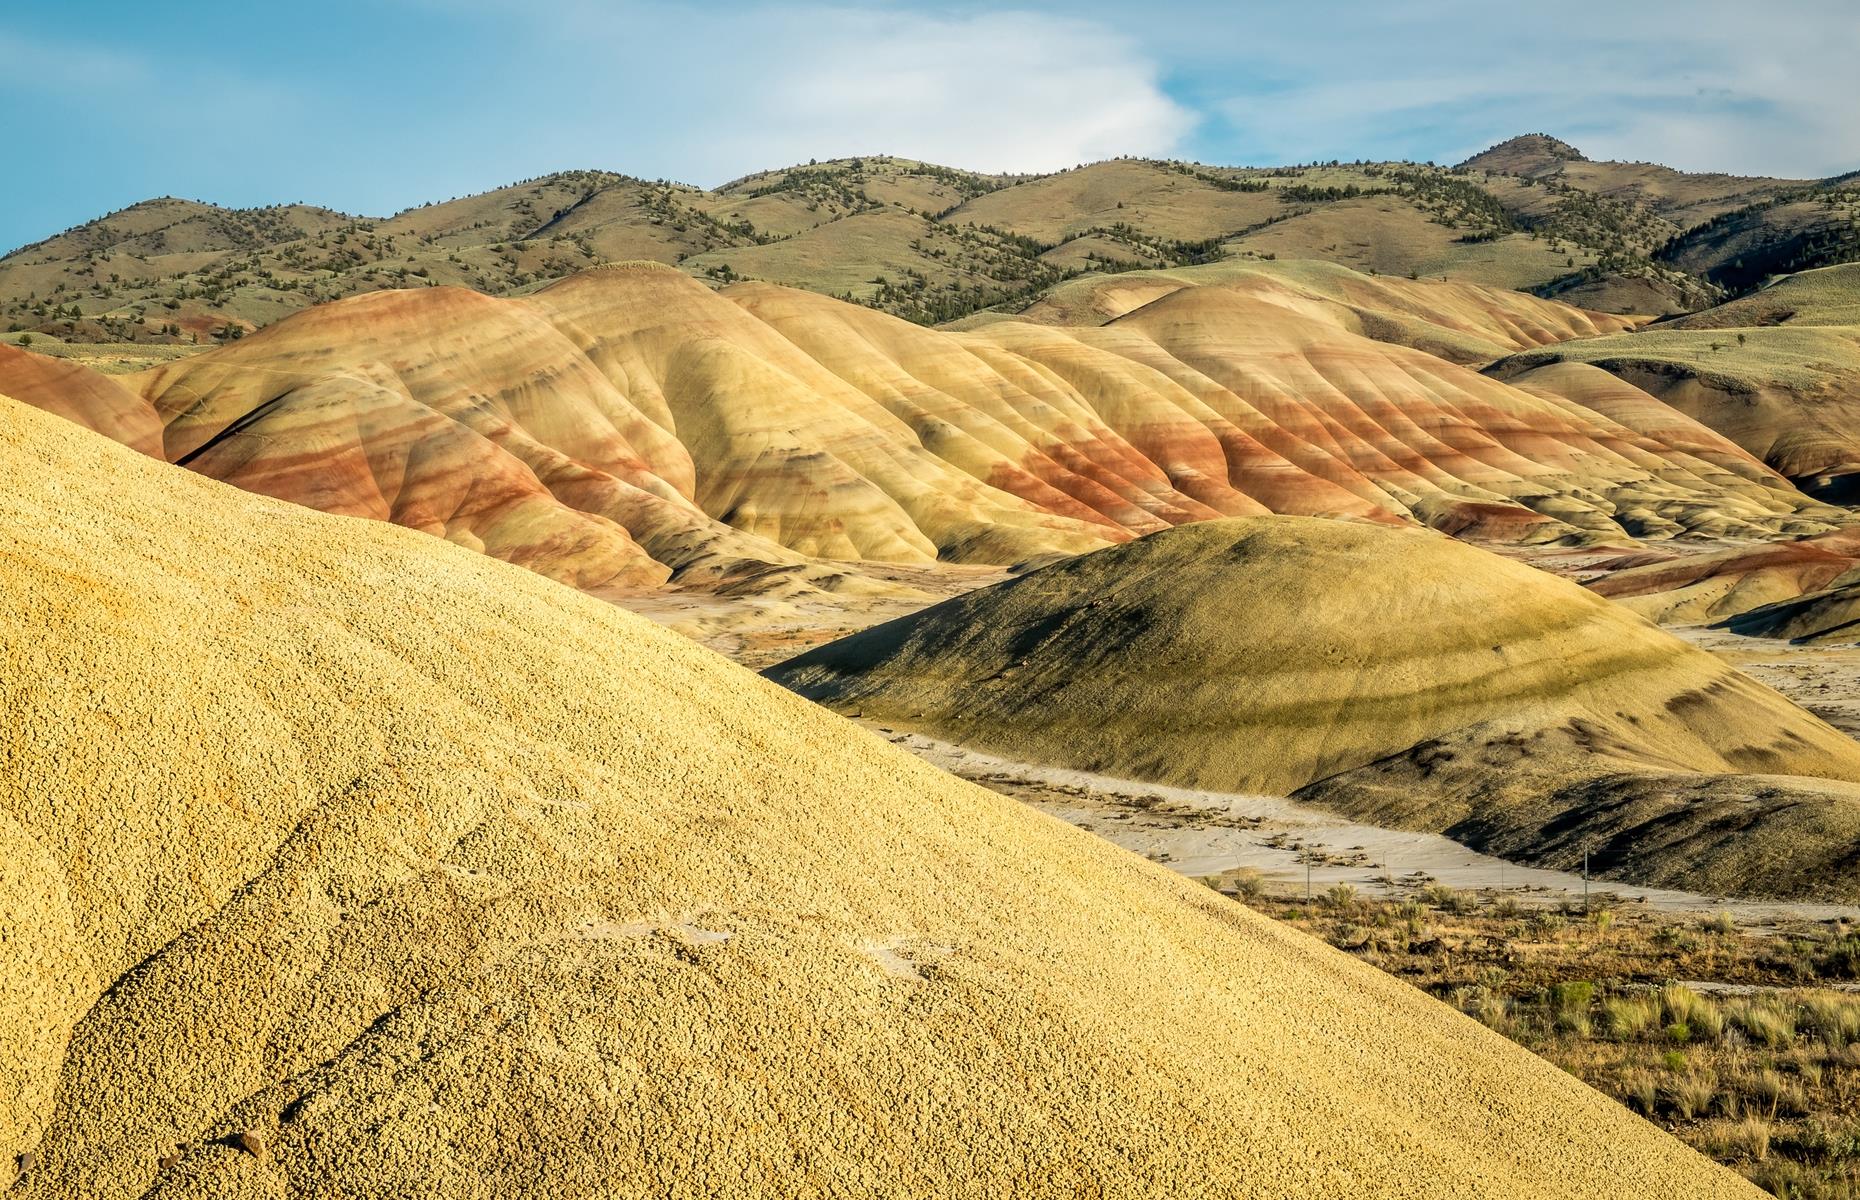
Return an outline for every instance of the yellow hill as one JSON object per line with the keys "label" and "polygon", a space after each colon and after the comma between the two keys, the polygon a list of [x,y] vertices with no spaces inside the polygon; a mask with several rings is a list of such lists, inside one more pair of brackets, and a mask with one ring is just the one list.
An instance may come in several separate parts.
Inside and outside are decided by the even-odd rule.
{"label": "yellow hill", "polygon": [[1860,746],[1764,687],[1578,586],[1429,532],[1284,517],[1191,525],[1068,561],[843,639],[770,669],[769,676],[832,707],[1027,760],[1207,790],[1295,795],[1377,823],[1441,831],[1512,857],[1569,867],[1590,847],[1599,868],[1634,880],[1751,895],[1860,895]]}
{"label": "yellow hill", "polygon": [[942,216],[944,222],[1002,229],[1055,245],[1122,223],[1154,241],[1203,241],[1263,222],[1279,213],[1282,204],[1272,191],[1230,191],[1222,186],[1223,176],[1183,164],[1128,159],[1099,162],[1051,175],[1023,180],[969,200]]}
{"label": "yellow hill", "polygon": [[1805,539],[1738,545],[1716,552],[1673,556],[1656,553],[1627,555],[1604,565],[1605,572],[1585,585],[1662,624],[1703,624],[1846,584],[1860,565],[1860,528],[1851,527]]}
{"label": "yellow hill", "polygon": [[1241,260],[1171,269],[1088,276],[1061,284],[1013,319],[1045,324],[1096,325],[1121,317],[1161,297],[1189,287],[1228,289],[1336,322],[1352,333],[1422,349],[1459,363],[1483,362],[1514,352],[1579,337],[1590,337],[1633,329],[1637,320],[1592,312],[1513,291],[1469,283],[1413,280],[1367,275],[1321,259]]}
{"label": "yellow hill", "polygon": [[1831,587],[1742,611],[1725,622],[1730,629],[1744,635],[1787,639],[1799,642],[1852,645],[1860,642],[1860,583],[1856,582],[1850,568]]}
{"label": "yellow hill", "polygon": [[[1847,503],[1860,491],[1860,375],[1860,326],[1803,322],[1740,328],[1701,327],[1690,323],[1574,342],[1512,356],[1491,367],[1494,376],[1512,380],[1551,362],[1587,363],[1604,369],[1731,440],[1809,493],[1836,503]],[[1728,319],[1759,316],[1762,309],[1738,308]],[[1842,310],[1830,303],[1823,310],[1836,319]]]}
{"label": "yellow hill", "polygon": [[1592,403],[1552,388],[1511,386],[1414,346],[1479,354],[1625,326],[1619,320],[1468,286],[1378,281],[1337,268],[1132,278],[1129,288],[1079,300],[1108,314],[1077,328],[1008,320],[958,334],[923,328],[862,306],[759,282],[714,291],[665,265],[634,264],[581,273],[520,299],[494,299],[459,287],[387,291],[317,307],[218,349],[94,386],[68,367],[70,396],[44,386],[37,356],[0,349],[0,391],[25,381],[24,398],[109,430],[119,409],[154,415],[168,459],[253,492],[420,529],[586,589],[730,585],[778,566],[822,582],[846,574],[821,562],[1008,564],[1078,553],[1189,521],[1269,512],[1421,523],[1466,537],[1520,543],[1612,541],[1683,534],[1755,537],[1823,532],[1838,520],[1734,445],[1654,401]]}
{"label": "yellow hill", "polygon": [[522,571],[383,523],[350,521],[248,495],[154,462],[49,415],[0,399],[5,666],[0,685],[10,749],[0,762],[0,1161],[26,1167],[17,1197],[606,1196],[1245,1194],[1252,1196],[1751,1196],[1753,1189],[1554,1068],[1396,980],[1080,832],[932,769],[647,622]]}
{"label": "yellow hill", "polygon": [[14,398],[83,425],[151,457],[166,459],[161,419],[143,397],[113,378],[74,362],[0,344],[0,378],[4,378],[6,392]]}
{"label": "yellow hill", "polygon": [[[1487,231],[1493,236],[1468,239],[1466,232],[1434,220],[1423,204],[1408,196],[1372,195],[1289,211],[1279,220],[1239,235],[1226,244],[1232,251],[1283,258],[1321,258],[1359,271],[1401,276],[1443,277],[1496,288],[1527,288],[1566,273],[1572,256],[1559,253],[1549,242],[1521,231]],[[1580,265],[1592,261],[1586,252],[1574,261]]]}
{"label": "yellow hill", "polygon": [[1521,353],[1493,365],[1493,375],[1524,384],[1548,362],[1592,365],[1658,397],[1663,403],[1732,440],[1813,495],[1847,505],[1860,491],[1860,356],[1860,264],[1846,264],[1796,273],[1738,300],[1634,334],[1599,337]]}

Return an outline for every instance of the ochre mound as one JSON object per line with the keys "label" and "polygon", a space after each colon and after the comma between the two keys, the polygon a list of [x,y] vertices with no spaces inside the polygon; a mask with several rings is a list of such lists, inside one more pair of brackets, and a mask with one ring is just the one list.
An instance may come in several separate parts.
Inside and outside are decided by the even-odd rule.
{"label": "ochre mound", "polygon": [[[1567,866],[1590,844],[1601,867],[1635,879],[1738,894],[1860,896],[1860,746],[1764,687],[1572,583],[1427,531],[1286,518],[1259,518],[1190,526],[1068,561],[841,640],[770,669],[771,677],[832,707],[1025,759],[1216,791],[1291,794],[1385,824],[1437,830],[1518,858]],[[1633,800],[1611,805],[1607,794],[1633,785]],[[1751,782],[1745,775],[1814,777]]]}
{"label": "ochre mound", "polygon": [[1657,554],[1628,557],[1586,586],[1664,625],[1702,624],[1733,617],[1766,605],[1777,604],[1854,581],[1860,574],[1860,527],[1853,527],[1799,540],[1735,546],[1718,552],[1671,557]]}
{"label": "ochre mound", "polygon": [[1860,493],[1860,349],[1860,325],[1780,324],[1738,329],[1700,327],[1690,324],[1570,342],[1513,356],[1491,366],[1490,373],[1513,382],[1549,362],[1587,362],[1608,371],[1733,442],[1812,495],[1837,503],[1851,503]]}
{"label": "ochre mound", "polygon": [[1027,1195],[1754,1196],[1752,1188],[1575,1080],[1400,982],[1085,834],[933,770],[711,654],[598,601],[428,537],[252,497],[135,455],[68,423],[0,399],[0,521],[4,521],[0,794],[0,1163],[29,1166],[11,1197]]}
{"label": "ochre mound", "polygon": [[17,400],[62,416],[155,458],[165,458],[161,420],[143,397],[113,378],[79,365],[0,343],[0,376],[5,393]]}
{"label": "ochre mound", "polygon": [[1423,349],[1455,362],[1478,362],[1546,344],[1631,330],[1639,320],[1589,311],[1512,290],[1461,282],[1421,281],[1369,275],[1317,258],[1282,261],[1239,260],[1165,270],[1089,275],[1057,286],[1015,319],[1045,324],[1094,325],[1113,320],[1157,299],[1189,287],[1221,289],[1259,298],[1311,315],[1320,315],[1364,336]]}
{"label": "ochre mound", "polygon": [[1860,644],[1860,576],[1851,570],[1827,588],[1748,610],[1729,618],[1724,624],[1734,632],[1745,635],[1778,638],[1807,643]]}
{"label": "ochre mound", "polygon": [[90,408],[140,404],[158,420],[165,457],[206,475],[315,508],[415,527],[585,589],[726,584],[782,566],[824,571],[821,561],[1012,563],[1084,552],[1185,522],[1271,512],[1421,523],[1467,537],[1512,542],[1591,542],[1692,532],[1754,536],[1823,532],[1834,517],[1729,442],[1651,401],[1607,408],[1502,383],[1404,343],[1485,353],[1621,324],[1546,302],[1444,284],[1378,282],[1332,266],[1232,276],[1238,282],[1168,288],[1105,324],[1071,328],[1008,320],[959,334],[927,329],[860,306],[760,283],[713,291],[668,267],[638,264],[581,273],[522,299],[497,300],[455,287],[384,292],[323,305],[217,349],[132,376],[95,401],[90,390],[25,398],[113,432]]}

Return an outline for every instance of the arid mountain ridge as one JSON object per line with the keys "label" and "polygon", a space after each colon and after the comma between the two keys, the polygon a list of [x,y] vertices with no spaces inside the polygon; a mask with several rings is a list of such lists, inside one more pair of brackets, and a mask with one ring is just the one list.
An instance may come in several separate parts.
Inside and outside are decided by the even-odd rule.
{"label": "arid mountain ridge", "polygon": [[1851,176],[1817,182],[1685,173],[1650,164],[1593,162],[1562,141],[1535,134],[1505,142],[1455,167],[1395,162],[1240,168],[1121,158],[1045,175],[993,176],[880,155],[761,171],[712,190],[597,171],[567,171],[374,219],[301,204],[239,210],[174,198],[151,199],[0,257],[0,327],[74,342],[185,342],[231,338],[315,303],[387,288],[448,284],[511,296],[600,263],[648,259],[716,284],[751,278],[839,296],[926,324],[943,323],[986,310],[1016,313],[1071,276],[1239,259],[1320,258],[1370,273],[1458,280],[1536,292],[1602,311],[1656,315],[1693,311],[1783,273],[1860,257],[1860,187]]}

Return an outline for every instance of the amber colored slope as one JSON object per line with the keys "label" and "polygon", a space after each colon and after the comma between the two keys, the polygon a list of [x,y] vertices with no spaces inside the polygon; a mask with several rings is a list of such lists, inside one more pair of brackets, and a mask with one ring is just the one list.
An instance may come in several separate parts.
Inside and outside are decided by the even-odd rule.
{"label": "amber colored slope", "polygon": [[1512,290],[1463,282],[1423,281],[1369,275],[1320,259],[1278,261],[1240,260],[1162,270],[1090,275],[1060,284],[1015,319],[1044,324],[1081,325],[1105,323],[1183,288],[1212,288],[1260,298],[1309,315],[1322,316],[1355,333],[1422,349],[1457,362],[1471,363],[1566,340],[1621,332],[1635,328],[1641,320],[1589,311]]}
{"label": "amber colored slope", "polygon": [[[1364,502],[1450,532],[1510,541],[1617,537],[1655,532],[1623,516],[1644,509],[1672,523],[1667,532],[1822,528],[1828,516],[1735,446],[1697,426],[1677,440],[1650,411],[1611,414],[1561,396],[1502,386],[1422,351],[1340,331],[1328,321],[1287,311],[1275,303],[1218,288],[1173,292],[1099,329],[1075,331],[1076,340],[1151,367],[1216,411],[1212,429],[1234,428],[1317,482],[1342,488]],[[1262,497],[1273,512],[1327,516],[1323,509]],[[998,326],[977,336],[1015,337],[1012,327]],[[1817,509],[1807,523],[1795,517]],[[1714,448],[1701,456],[1701,440]]]}
{"label": "amber colored slope", "polygon": [[1560,1071],[1396,980],[1081,832],[942,774],[644,620],[526,573],[378,522],[348,521],[253,496],[152,463],[72,425],[0,399],[0,570],[10,602],[0,611],[0,705],[10,736],[0,767],[0,1164],[21,1197],[610,1196],[1245,1194],[1252,1196],[1742,1197],[1753,1189]]}
{"label": "amber colored slope", "polygon": [[1860,585],[1853,577],[1845,577],[1826,588],[1745,611],[1724,622],[1731,630],[1742,635],[1786,639],[1796,642],[1849,645],[1860,644]]}
{"label": "amber colored slope", "polygon": [[1031,761],[1214,791],[1295,795],[1379,824],[1440,831],[1511,856],[1567,868],[1591,848],[1598,868],[1634,880],[1722,894],[1860,896],[1860,746],[1710,655],[1562,579],[1429,531],[1271,517],[1201,523],[1070,560],[836,641],[769,670],[770,677],[835,708]]}
{"label": "amber colored slope", "polygon": [[[1467,324],[1468,289],[1420,284],[1389,290],[1319,271],[1320,289],[1261,276],[1244,288],[1181,285],[1099,327],[1002,322],[962,334],[925,329],[863,307],[760,283],[715,292],[667,267],[639,264],[582,273],[520,300],[443,288],[380,293],[314,308],[225,347],[128,378],[160,418],[165,456],[198,472],[313,507],[416,527],[584,588],[721,583],[774,565],[819,572],[819,561],[1010,563],[1083,552],[1196,519],[1273,512],[1427,524],[1466,536],[1518,542],[1618,540],[1628,535],[1806,533],[1825,531],[1832,516],[1730,443],[1694,425],[1657,416],[1657,403],[1612,411],[1494,380],[1408,345]],[[1587,316],[1532,301],[1477,334],[1522,342],[1582,328]],[[1440,326],[1419,318],[1433,296]]]}
{"label": "amber colored slope", "polygon": [[723,293],[843,379],[906,419],[924,445],[946,460],[1053,511],[1107,520],[1126,536],[1212,516],[1272,512],[1418,522],[1504,541],[1621,537],[1633,532],[1814,532],[1834,518],[1731,443],[1692,422],[1674,420],[1655,400],[1611,414],[1567,398],[1510,387],[1411,347],[1363,335],[1360,312],[1300,293],[1176,285],[1105,325],[1060,327],[1000,321],[951,337],[809,294],[749,283]]}
{"label": "amber colored slope", "polygon": [[[1738,328],[1705,326],[1686,322],[1635,333],[1577,341],[1510,357],[1492,365],[1491,373],[1513,382],[1549,363],[1587,363],[1614,374],[1730,440],[1812,495],[1844,505],[1860,494],[1860,350],[1860,325],[1789,323]],[[1758,307],[1741,304],[1728,306],[1730,320],[1764,316]],[[1860,292],[1854,280],[1847,280],[1849,296]]]}
{"label": "amber colored slope", "polygon": [[1663,624],[1701,624],[1732,617],[1759,607],[1782,602],[1851,582],[1860,564],[1860,529],[1849,528],[1798,540],[1741,545],[1711,553],[1670,557],[1662,555],[1629,556],[1586,584],[1589,588]]}
{"label": "amber colored slope", "polygon": [[161,421],[144,398],[117,380],[80,365],[0,344],[0,377],[8,394],[20,401],[62,416],[152,457],[164,458]]}

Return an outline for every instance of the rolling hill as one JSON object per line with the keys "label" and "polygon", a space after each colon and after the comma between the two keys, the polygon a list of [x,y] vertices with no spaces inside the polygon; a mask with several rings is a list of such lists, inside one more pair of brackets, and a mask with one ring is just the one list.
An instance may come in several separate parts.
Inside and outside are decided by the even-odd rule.
{"label": "rolling hill", "polygon": [[1802,273],[1719,308],[1624,335],[1601,336],[1523,352],[1491,364],[1487,373],[1522,385],[1547,363],[1579,363],[1597,366],[1730,439],[1812,495],[1838,503],[1851,503],[1860,489],[1860,269],[1842,266]]}
{"label": "rolling hill", "polygon": [[1792,274],[1730,303],[1654,326],[1631,339],[1610,336],[1517,356],[1493,365],[1490,373],[1509,378],[1533,363],[1553,358],[1595,363],[1717,429],[1815,495],[1849,505],[1860,491],[1860,264],[1842,264]]}
{"label": "rolling hill", "polygon": [[12,1197],[697,1196],[1223,1193],[1257,1196],[1746,1197],[1758,1192],[1612,1101],[1399,980],[1017,803],[952,779],[638,617],[433,538],[259,498],[150,460],[71,423],[0,398],[0,521],[7,529],[0,694],[10,745],[0,762],[0,1176]]}
{"label": "rolling hill", "polygon": [[214,350],[113,379],[0,346],[0,387],[142,447],[197,472],[326,511],[405,524],[590,590],[735,585],[749,578],[798,589],[851,586],[844,561],[1016,563],[1087,551],[1184,522],[1269,512],[1425,524],[1467,537],[1510,543],[1601,542],[1679,535],[1769,537],[1827,532],[1843,514],[1811,501],[1730,442],[1630,387],[1514,387],[1415,347],[1472,358],[1620,328],[1628,323],[1529,297],[1465,285],[1374,279],[1317,263],[1122,274],[1062,303],[1096,315],[1088,325],[1001,321],[947,333],[804,291],[748,282],[715,291],[664,265],[638,264],[586,271],[521,298],[495,299],[464,288],[397,289],[322,305]]}
{"label": "rolling hill", "polygon": [[1387,275],[1438,278],[1558,295],[1591,309],[1653,315],[1693,310],[1780,273],[1854,258],[1860,195],[1852,181],[1792,181],[1687,174],[1647,164],[1595,163],[1550,138],[1517,138],[1453,168],[1411,163],[1329,163],[1270,169],[1121,158],[1043,176],[986,175],[880,155],[763,171],[712,190],[591,170],[566,171],[376,219],[299,205],[237,211],[168,197],[145,201],[0,257],[0,323],[43,339],[195,345],[234,338],[315,303],[396,287],[457,286],[512,296],[594,265],[640,259],[663,262],[717,284],[750,278],[840,296],[929,325],[987,310],[1017,312],[1069,277],[1228,260],[1319,259]]}
{"label": "rolling hill", "polygon": [[1860,567],[1860,528],[1850,527],[1806,538],[1735,546],[1714,552],[1671,557],[1658,553],[1634,554],[1606,563],[1606,571],[1586,586],[1662,624],[1705,624],[1848,582],[1847,576]]}
{"label": "rolling hill", "polygon": [[1695,310],[1722,296],[1742,294],[1776,275],[1860,258],[1860,189],[1851,178],[1805,181],[1680,172],[1652,163],[1594,162],[1558,139],[1531,135],[1506,142],[1468,160],[1461,167],[1485,173],[1485,181],[1516,223],[1556,241],[1593,250],[1596,260],[1535,290],[1578,304],[1612,310],[1664,314]]}
{"label": "rolling hill", "polygon": [[1660,252],[1662,262],[1697,276],[1735,297],[1751,291],[1776,277],[1860,260],[1860,181],[1849,175],[1841,184],[1793,189],[1716,216],[1705,223],[1676,235]]}
{"label": "rolling hill", "polygon": [[1744,611],[1727,619],[1724,624],[1734,632],[1747,636],[1785,639],[1795,642],[1851,645],[1860,644],[1860,585],[1853,577],[1839,577],[1825,588]]}
{"label": "rolling hill", "polygon": [[1772,284],[1737,299],[1694,314],[1661,323],[1663,328],[1702,330],[1787,326],[1804,327],[1860,327],[1860,262],[1807,270],[1780,278]]}
{"label": "rolling hill", "polygon": [[1289,795],[1376,825],[1441,832],[1512,860],[1576,869],[1587,851],[1599,871],[1626,880],[1720,894],[1853,900],[1860,895],[1860,746],[1724,663],[1565,580],[1424,530],[1278,517],[1210,522],[1166,531],[985,588],[807,652],[764,673],[832,709],[1026,761],[1208,791]]}

